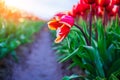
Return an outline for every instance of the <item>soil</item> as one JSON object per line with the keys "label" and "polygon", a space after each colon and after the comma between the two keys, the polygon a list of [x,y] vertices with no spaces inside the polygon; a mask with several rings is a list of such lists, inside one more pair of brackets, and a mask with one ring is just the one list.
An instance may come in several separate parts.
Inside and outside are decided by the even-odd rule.
{"label": "soil", "polygon": [[47,27],[46,26],[33,38],[35,39],[34,42],[26,45],[21,46],[16,50],[19,58],[19,62],[18,63],[14,63],[12,70],[13,72],[11,80],[61,80],[63,76],[61,68],[61,64],[59,64],[56,60],[56,56],[53,50],[52,49],[52,44],[49,32]]}
{"label": "soil", "polygon": [[[34,39],[32,43],[25,44],[19,47],[18,47],[16,51],[18,56],[18,63],[15,62],[11,57],[4,60],[0,62],[0,80],[62,80],[62,77],[66,75],[70,75],[74,73],[79,72],[77,68],[70,70],[67,69],[67,68],[71,63],[71,61],[70,61],[60,64],[57,61],[55,51],[53,51],[52,46],[53,42],[51,41],[51,37],[49,31],[47,27],[47,25],[45,25],[42,30],[33,37],[33,39]],[[81,74],[81,71],[80,72]]]}
{"label": "soil", "polygon": [[2,59],[4,60],[0,60],[0,80],[11,80],[11,78],[12,74],[11,73],[12,71],[11,66],[12,68],[11,61],[7,59]]}

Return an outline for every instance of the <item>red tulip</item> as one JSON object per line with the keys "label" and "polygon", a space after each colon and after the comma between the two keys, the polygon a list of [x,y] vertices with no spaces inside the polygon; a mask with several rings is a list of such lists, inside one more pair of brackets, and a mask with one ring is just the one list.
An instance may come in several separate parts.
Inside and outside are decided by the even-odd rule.
{"label": "red tulip", "polygon": [[118,14],[118,6],[114,5],[111,5],[107,7],[106,10],[109,16],[115,16],[116,14],[117,12]]}
{"label": "red tulip", "polygon": [[77,4],[77,8],[80,13],[83,12],[85,12],[90,9],[90,5],[85,3],[83,0],[79,0],[81,1]]}
{"label": "red tulip", "polygon": [[118,5],[120,5],[120,0],[112,0],[113,4]]}
{"label": "red tulip", "polygon": [[57,32],[56,38],[57,37],[55,40],[55,43],[59,43],[60,42],[67,36],[70,31],[70,30],[74,23],[74,21],[73,17],[72,17],[68,15],[64,15],[66,14],[62,15],[64,14],[59,14],[55,15],[55,17],[51,20],[48,22],[48,25],[49,29],[54,30],[58,31]]}
{"label": "red tulip", "polygon": [[103,7],[97,6],[97,15],[101,17],[103,16],[104,12]]}
{"label": "red tulip", "polygon": [[85,3],[83,0],[79,0],[79,3],[75,5],[74,4],[71,12],[71,13],[73,17],[75,17],[81,15],[83,12],[85,14],[86,11],[90,9],[90,5]]}
{"label": "red tulip", "polygon": [[77,4],[78,5],[73,5],[73,7],[71,13],[73,17],[77,17],[75,16],[80,15],[79,9],[79,5]]}
{"label": "red tulip", "polygon": [[110,0],[96,0],[96,2],[99,6],[104,7],[106,7],[110,4]]}
{"label": "red tulip", "polygon": [[95,3],[95,0],[84,0],[84,2],[88,4],[92,4]]}

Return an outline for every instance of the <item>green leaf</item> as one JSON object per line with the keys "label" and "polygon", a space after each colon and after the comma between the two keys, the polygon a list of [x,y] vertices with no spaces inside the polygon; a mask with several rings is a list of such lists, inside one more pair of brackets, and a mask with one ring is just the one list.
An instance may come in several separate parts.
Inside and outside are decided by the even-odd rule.
{"label": "green leaf", "polygon": [[107,80],[104,78],[98,77],[97,76],[95,80]]}
{"label": "green leaf", "polygon": [[95,61],[95,55],[94,57],[95,49],[91,46],[83,46],[84,48],[88,53],[87,53],[89,56],[91,60],[91,61]]}
{"label": "green leaf", "polygon": [[2,59],[8,55],[9,49],[7,48],[1,48],[0,51],[0,59]]}
{"label": "green leaf", "polygon": [[102,57],[101,58],[104,62],[106,65],[108,58],[107,59],[106,49],[106,41],[105,30],[105,26],[104,26],[100,23],[102,23],[102,20],[98,20],[96,24],[98,33],[98,45],[99,53],[101,54],[98,54]]}
{"label": "green leaf", "polygon": [[94,66],[91,64],[87,63],[85,64],[84,65],[85,69],[91,73],[89,74],[96,76],[96,70]]}
{"label": "green leaf", "polygon": [[105,74],[103,69],[103,65],[99,54],[98,50],[94,48],[91,46],[84,46],[85,50],[87,50],[88,53],[86,54],[89,54],[91,58],[94,63],[95,66],[92,67],[95,67],[97,74],[98,75],[102,77],[105,77]]}
{"label": "green leaf", "polygon": [[113,66],[110,67],[109,65],[110,68],[108,72],[108,76],[109,75],[120,69],[120,59],[117,60],[111,64]]}
{"label": "green leaf", "polygon": [[109,79],[110,80],[120,80],[113,74],[112,73]]}
{"label": "green leaf", "polygon": [[67,69],[71,69],[77,65],[75,62],[71,64],[70,65]]}
{"label": "green leaf", "polygon": [[14,49],[20,45],[21,44],[20,41],[19,41],[15,39],[11,41],[9,45],[9,48],[13,50]]}
{"label": "green leaf", "polygon": [[61,79],[64,80],[70,80],[69,76],[65,76]]}
{"label": "green leaf", "polygon": [[13,58],[17,63],[18,61],[18,57],[16,51],[13,51],[10,53]]}
{"label": "green leaf", "polygon": [[107,51],[107,55],[110,63],[112,61],[113,57],[112,53],[113,54],[114,54],[115,46],[112,44],[108,47]]}
{"label": "green leaf", "polygon": [[77,75],[72,74],[74,75],[69,76],[65,76],[61,79],[64,80],[70,80],[81,77]]}
{"label": "green leaf", "polygon": [[80,49],[78,48],[75,50],[66,57],[60,61],[59,60],[60,63],[65,61],[69,59],[75,55],[76,55],[78,50]]}

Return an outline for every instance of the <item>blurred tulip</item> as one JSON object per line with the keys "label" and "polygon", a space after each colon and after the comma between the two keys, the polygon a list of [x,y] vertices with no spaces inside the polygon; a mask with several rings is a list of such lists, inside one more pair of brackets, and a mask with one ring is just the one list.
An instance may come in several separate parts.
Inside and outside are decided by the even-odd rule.
{"label": "blurred tulip", "polygon": [[106,7],[110,4],[110,0],[96,0],[96,2],[99,6],[104,7]]}
{"label": "blurred tulip", "polygon": [[100,17],[102,17],[104,13],[103,7],[97,6],[96,15]]}
{"label": "blurred tulip", "polygon": [[112,0],[112,3],[116,5],[120,5],[120,0]]}
{"label": "blurred tulip", "polygon": [[106,7],[106,10],[109,16],[116,16],[116,15],[118,12],[118,6],[111,4],[113,5],[108,5],[110,6]]}
{"label": "blurred tulip", "polygon": [[84,0],[84,2],[88,4],[92,4],[95,3],[95,0]]}
{"label": "blurred tulip", "polygon": [[73,7],[71,13],[73,16],[74,17],[79,16],[84,14],[82,13],[86,14],[86,12],[90,9],[90,5],[85,3],[84,1],[80,0],[78,4],[77,5],[73,5]]}

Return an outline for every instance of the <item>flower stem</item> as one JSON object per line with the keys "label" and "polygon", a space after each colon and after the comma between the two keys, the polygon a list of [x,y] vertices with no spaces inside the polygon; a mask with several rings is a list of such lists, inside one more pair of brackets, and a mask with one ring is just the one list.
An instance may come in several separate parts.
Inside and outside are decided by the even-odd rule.
{"label": "flower stem", "polygon": [[87,35],[86,35],[81,27],[75,24],[73,25],[76,26],[82,33],[85,39],[88,46],[90,45],[90,44],[87,38]]}
{"label": "flower stem", "polygon": [[118,6],[118,17],[120,17],[120,6]]}
{"label": "flower stem", "polygon": [[120,19],[119,21],[120,13],[120,6],[118,6],[118,23],[120,26]]}
{"label": "flower stem", "polygon": [[105,7],[104,9],[103,20],[103,25],[105,28],[107,21],[107,15]]}
{"label": "flower stem", "polygon": [[89,20],[89,34],[90,36],[89,35],[90,44],[91,46],[92,36],[92,5],[90,5],[90,9]]}

